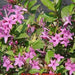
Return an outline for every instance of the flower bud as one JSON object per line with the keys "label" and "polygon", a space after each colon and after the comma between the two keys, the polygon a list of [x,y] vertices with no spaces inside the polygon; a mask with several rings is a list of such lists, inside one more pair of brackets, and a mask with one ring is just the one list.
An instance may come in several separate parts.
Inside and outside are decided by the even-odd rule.
{"label": "flower bud", "polygon": [[18,44],[18,41],[16,39],[15,44]]}

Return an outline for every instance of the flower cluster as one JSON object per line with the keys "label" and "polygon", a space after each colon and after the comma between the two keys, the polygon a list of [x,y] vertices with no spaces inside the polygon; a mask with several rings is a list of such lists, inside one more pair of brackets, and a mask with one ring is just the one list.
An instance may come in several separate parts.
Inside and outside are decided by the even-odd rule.
{"label": "flower cluster", "polygon": [[[17,66],[21,67],[25,64],[27,59],[30,59],[29,63],[33,69],[40,69],[39,64],[39,62],[35,60],[32,60],[35,55],[36,57],[36,54],[33,48],[31,47],[30,46],[30,51],[28,53],[24,53],[26,54],[21,56],[19,52],[18,58],[16,55],[15,57],[15,61],[14,66],[19,65]],[[11,63],[11,62],[7,56],[4,56],[3,59],[3,67],[6,67],[6,71],[7,71],[11,68],[14,68],[12,64]]]}
{"label": "flower cluster", "polygon": [[61,31],[61,32],[57,34],[56,32],[55,36],[51,36],[51,38],[50,42],[52,42],[54,47],[60,43],[60,44],[64,44],[65,48],[68,44],[69,43],[69,39],[73,40],[72,36],[75,35],[69,31],[71,30],[67,30],[66,28],[60,29]]}
{"label": "flower cluster", "polygon": [[[0,21],[0,74],[3,73],[4,75],[7,74],[7,75],[13,73],[13,75],[23,73],[21,72],[28,73],[37,74],[45,72],[53,75],[57,73],[64,75],[68,73],[70,75],[75,74],[75,59],[74,61],[75,53],[75,36],[74,34],[75,30],[74,21],[75,23],[74,7],[74,3],[73,3],[70,5],[64,7],[64,8],[61,6],[61,0],[60,1],[60,2],[55,0],[51,2],[52,1],[41,0],[42,3],[49,9],[51,9],[51,12],[46,13],[42,11],[37,10],[40,5],[37,4],[37,0],[7,0],[8,4],[9,2],[10,4],[6,5],[4,5],[0,11],[1,20]],[[66,12],[66,8],[67,10],[69,12]],[[38,15],[37,12],[40,12]],[[62,7],[62,9],[59,8]],[[3,41],[4,38],[4,43]]]}
{"label": "flower cluster", "polygon": [[3,67],[6,67],[6,71],[7,71],[11,68],[13,68],[13,64],[12,66],[11,62],[8,57],[4,56],[3,59]]}
{"label": "flower cluster", "polygon": [[25,59],[24,61],[24,56],[21,56],[19,53],[18,57],[15,57],[15,61],[14,65],[18,65],[20,68],[23,64],[24,66]]}
{"label": "flower cluster", "polygon": [[48,67],[52,67],[55,72],[57,66],[59,66],[59,63],[57,63],[61,61],[60,60],[64,58],[64,57],[59,54],[56,54],[54,55],[55,59],[53,61],[51,58],[50,63],[49,65],[48,63]]}
{"label": "flower cluster", "polygon": [[71,60],[69,59],[67,59],[67,62],[65,63],[65,67],[68,71],[69,69],[69,75],[72,75],[73,72],[75,72],[75,63],[71,63]]}
{"label": "flower cluster", "polygon": [[[5,14],[6,16],[2,18],[4,19],[0,21],[0,38],[4,38],[5,43],[7,43],[8,38],[13,36],[11,35],[10,34],[10,30],[13,28],[11,27],[17,23],[15,22],[19,22],[21,25],[22,21],[20,21],[24,19],[24,18],[22,14],[23,14],[23,11],[27,11],[28,10],[17,5],[13,6],[15,7],[13,10],[12,5],[5,5],[3,8],[4,12],[5,10]],[[2,15],[2,14],[1,13],[1,15]]]}

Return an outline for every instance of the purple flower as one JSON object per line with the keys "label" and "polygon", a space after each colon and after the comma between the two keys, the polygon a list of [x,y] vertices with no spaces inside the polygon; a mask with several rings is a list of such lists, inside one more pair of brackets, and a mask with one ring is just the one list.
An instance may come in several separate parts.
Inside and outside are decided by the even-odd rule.
{"label": "purple flower", "polygon": [[21,12],[23,9],[23,11],[27,11],[28,10],[17,5],[13,6],[16,8],[14,9]]}
{"label": "purple flower", "polygon": [[56,61],[60,62],[60,60],[64,58],[64,57],[59,54],[55,54],[54,57],[58,60]]}
{"label": "purple flower", "polygon": [[60,28],[61,32],[57,34],[56,32],[55,36],[51,36],[51,39],[48,41],[54,44],[53,45],[54,47],[60,43],[60,44],[64,44],[65,46],[66,47],[70,41],[69,40],[69,39],[73,40],[72,35],[73,37],[74,33],[70,33],[70,30],[68,30],[66,28],[62,29],[61,30]]}
{"label": "purple flower", "polygon": [[[10,4],[3,6],[3,9],[0,9],[0,10],[4,10],[5,12],[6,17],[3,17],[3,20],[0,21],[0,38],[4,38],[5,43],[7,43],[9,37],[11,37],[10,32],[12,28],[13,25],[16,24],[17,20],[21,25],[22,21],[20,21],[24,19],[24,16],[22,15],[24,10],[25,12],[26,10],[26,9],[21,7],[17,5],[16,4],[14,9],[13,10],[12,5],[8,5]],[[33,28],[32,29],[33,31]]]}
{"label": "purple flower", "polygon": [[69,24],[72,25],[71,21],[71,17],[73,16],[67,16],[69,17],[65,17],[65,23],[63,25],[65,26]]}
{"label": "purple flower", "polygon": [[3,59],[3,67],[6,67],[6,71],[7,71],[11,68],[13,68],[13,65],[11,65],[11,61],[7,58],[9,57],[4,56]]}
{"label": "purple flower", "polygon": [[72,74],[75,70],[75,63],[71,63],[71,60],[69,58],[65,64],[65,67],[68,71],[69,69],[69,75],[73,75]]}
{"label": "purple flower", "polygon": [[3,17],[6,22],[2,24],[7,25],[8,25],[10,29],[12,29],[12,25],[17,23],[16,22],[12,17],[13,16],[12,14],[9,18],[7,17]]}
{"label": "purple flower", "polygon": [[4,38],[5,43],[7,43],[8,37],[11,37],[11,35],[10,35],[8,30],[7,34],[5,31],[7,30],[4,30],[1,26],[0,31],[0,38]]}
{"label": "purple flower", "polygon": [[18,57],[15,58],[15,62],[14,65],[18,65],[20,68],[23,64],[24,66],[25,59],[24,61],[24,56],[20,56],[20,55],[19,53]]}
{"label": "purple flower", "polygon": [[46,28],[44,28],[44,32],[42,32],[42,35],[40,37],[43,39],[50,40],[48,33],[50,31]]}
{"label": "purple flower", "polygon": [[51,38],[50,42],[52,42],[54,47],[59,44],[59,43],[62,39],[63,38],[59,35],[61,34],[55,34],[55,36],[51,36]]}
{"label": "purple flower", "polygon": [[63,38],[63,41],[60,43],[65,45],[66,48],[67,46],[69,42],[70,41],[66,38]]}
{"label": "purple flower", "polygon": [[53,70],[56,70],[56,67],[60,65],[57,63],[56,64],[56,60],[50,60],[51,64],[48,65],[48,66],[53,68]]}
{"label": "purple flower", "polygon": [[34,61],[31,60],[30,62],[32,69],[40,69],[39,65],[38,67],[39,63],[40,62],[33,60]]}
{"label": "purple flower", "polygon": [[20,21],[24,19],[24,16],[20,14],[17,14],[12,16],[15,18],[15,21],[18,21],[21,25],[22,21]]}
{"label": "purple flower", "polygon": [[36,57],[36,54],[33,48],[32,47],[28,48],[31,50],[27,53],[25,53],[25,59],[24,57],[25,60],[29,58],[32,59],[35,55]]}

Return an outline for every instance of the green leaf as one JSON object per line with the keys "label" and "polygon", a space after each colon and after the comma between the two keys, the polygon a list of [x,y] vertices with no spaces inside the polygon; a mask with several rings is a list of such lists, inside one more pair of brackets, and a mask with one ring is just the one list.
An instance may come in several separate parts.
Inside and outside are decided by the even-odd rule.
{"label": "green leaf", "polygon": [[49,51],[46,53],[45,60],[47,63],[47,65],[50,61],[50,58],[54,56],[54,52],[53,51]]}
{"label": "green leaf", "polygon": [[61,13],[61,17],[63,18],[69,15],[72,15],[74,6],[74,4],[69,4],[71,5],[65,6],[66,7],[62,8]]}
{"label": "green leaf", "polygon": [[62,8],[61,13],[61,17],[63,18],[69,15],[70,15],[69,12],[69,6],[65,6],[67,7]]}
{"label": "green leaf", "polygon": [[26,9],[29,2],[29,0],[26,0],[24,4],[24,5]]}
{"label": "green leaf", "polygon": [[25,31],[26,27],[27,27],[25,23],[21,25],[20,25],[16,28],[16,32],[17,31],[20,33]]}
{"label": "green leaf", "polygon": [[12,61],[15,61],[15,58],[14,57],[10,57],[11,62]]}
{"label": "green leaf", "polygon": [[47,70],[43,68],[40,70],[40,72],[41,74]]}
{"label": "green leaf", "polygon": [[43,48],[44,44],[44,42],[43,41],[38,39],[38,41],[37,39],[34,43],[33,41],[32,47],[35,49],[38,49]]}
{"label": "green leaf", "polygon": [[56,3],[55,7],[59,14],[60,14],[61,8],[62,0],[55,0],[55,5]]}
{"label": "green leaf", "polygon": [[19,25],[16,30],[17,31],[20,33],[22,31],[23,25]]}
{"label": "green leaf", "polygon": [[21,33],[18,37],[14,38],[17,39],[28,38],[29,36],[25,33]]}
{"label": "green leaf", "polygon": [[32,12],[34,10],[37,10],[39,8],[40,4],[38,5],[37,5],[31,8]]}
{"label": "green leaf", "polygon": [[61,6],[62,0],[54,0],[54,1],[56,5],[55,9],[56,8],[60,8]]}
{"label": "green leaf", "polygon": [[13,56],[14,56],[14,55],[13,51],[7,51],[6,54]]}
{"label": "green leaf", "polygon": [[72,15],[73,11],[73,10],[75,6],[75,4],[70,4],[69,8],[70,6],[69,11]]}
{"label": "green leaf", "polygon": [[29,18],[26,22],[27,26],[29,24],[33,24],[35,19],[35,15],[31,15],[30,17],[29,15]]}
{"label": "green leaf", "polygon": [[2,50],[0,51],[4,51],[7,47],[6,45],[2,45]]}
{"label": "green leaf", "polygon": [[57,72],[60,73],[64,75],[63,73],[65,73],[67,71],[63,65],[61,65],[57,67]]}
{"label": "green leaf", "polygon": [[28,9],[29,9],[38,1],[36,0],[31,0],[28,5]]}
{"label": "green leaf", "polygon": [[52,16],[54,15],[50,15],[46,13],[44,14],[39,15],[38,19],[36,20],[40,21],[41,18],[44,18],[45,21],[52,22],[57,19],[55,18],[57,17]]}
{"label": "green leaf", "polygon": [[42,3],[47,7],[48,7],[48,9],[55,11],[54,5],[52,1],[48,0],[41,0]]}
{"label": "green leaf", "polygon": [[75,0],[73,0],[71,1],[75,3]]}
{"label": "green leaf", "polygon": [[75,58],[70,58],[72,63],[75,63]]}
{"label": "green leaf", "polygon": [[72,47],[70,51],[72,54],[75,49],[75,38],[74,40],[73,49]]}
{"label": "green leaf", "polygon": [[40,71],[36,69],[32,69],[28,72],[31,74],[34,74],[40,72]]}

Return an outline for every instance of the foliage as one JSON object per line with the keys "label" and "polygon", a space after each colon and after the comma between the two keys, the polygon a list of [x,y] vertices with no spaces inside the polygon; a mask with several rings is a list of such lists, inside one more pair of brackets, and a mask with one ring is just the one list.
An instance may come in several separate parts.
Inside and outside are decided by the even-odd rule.
{"label": "foliage", "polygon": [[[66,6],[62,6],[62,0],[53,0],[55,1],[47,0],[41,0],[42,4],[52,11],[47,13],[40,11],[39,15],[35,14],[39,11],[40,4],[36,4],[37,2],[37,0],[7,0],[8,3],[11,3],[2,7],[4,8],[0,9],[0,15],[2,18],[0,21],[0,74],[3,75],[7,74],[10,75],[19,75],[22,73],[32,73],[30,74],[39,73],[61,73],[61,75],[70,75],[75,74],[75,34],[74,36],[75,30],[75,0],[72,0],[72,2],[71,4]],[[5,14],[2,13],[3,10]]]}

